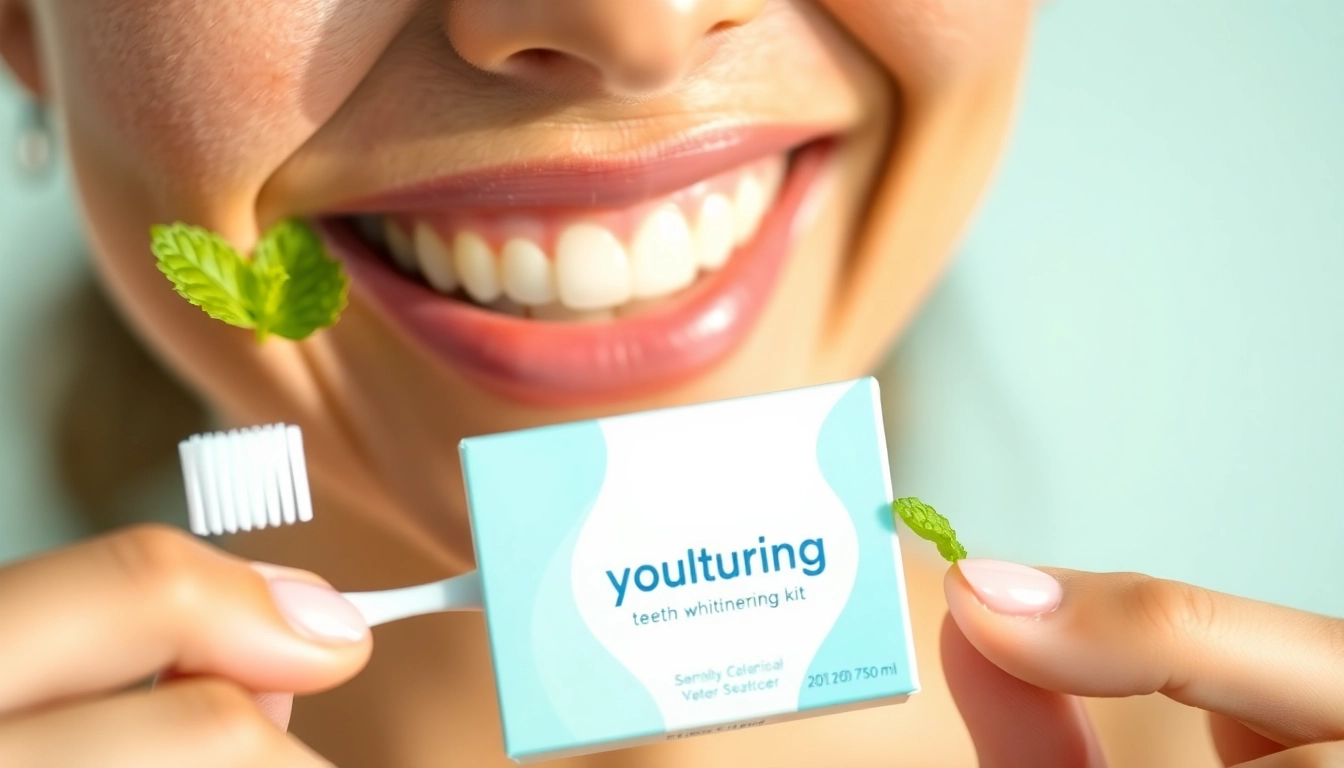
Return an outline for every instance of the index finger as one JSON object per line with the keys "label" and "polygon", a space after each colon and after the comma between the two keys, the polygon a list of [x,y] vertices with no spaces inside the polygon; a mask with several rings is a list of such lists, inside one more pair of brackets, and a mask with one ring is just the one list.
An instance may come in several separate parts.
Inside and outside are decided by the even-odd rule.
{"label": "index finger", "polygon": [[[968,641],[990,661],[1013,676],[1047,690],[1093,697],[1118,697],[1158,692],[1182,703],[1227,715],[1286,745],[1342,739],[1344,731],[1344,621],[1136,574],[1097,574],[1059,569],[1038,570],[996,561],[967,560],[949,571],[944,584],[951,614]],[[1027,606],[1032,596],[1050,593],[1052,605]]]}
{"label": "index finger", "polygon": [[0,670],[0,714],[82,695],[123,688],[160,670],[171,669],[184,674],[223,676],[250,690],[307,693],[334,686],[360,669],[370,653],[370,637],[355,608],[317,579],[273,571],[270,579],[241,560],[230,557],[168,527],[145,526],[102,537],[0,570]]}

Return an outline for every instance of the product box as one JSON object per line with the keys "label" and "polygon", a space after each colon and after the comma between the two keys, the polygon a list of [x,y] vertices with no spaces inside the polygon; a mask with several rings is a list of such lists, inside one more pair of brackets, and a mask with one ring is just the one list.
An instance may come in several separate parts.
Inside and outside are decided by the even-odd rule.
{"label": "product box", "polygon": [[890,505],[892,494],[877,384],[870,379],[468,439],[461,451],[507,754],[522,764],[904,701],[918,686],[901,557]]}

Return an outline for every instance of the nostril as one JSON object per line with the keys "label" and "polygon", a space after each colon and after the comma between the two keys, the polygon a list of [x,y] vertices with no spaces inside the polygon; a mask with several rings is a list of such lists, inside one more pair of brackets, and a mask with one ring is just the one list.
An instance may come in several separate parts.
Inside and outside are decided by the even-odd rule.
{"label": "nostril", "polygon": [[509,57],[508,61],[512,64],[523,67],[548,68],[553,67],[566,58],[566,54],[552,49],[540,48],[533,48],[516,52]]}
{"label": "nostril", "polygon": [[445,32],[460,57],[480,70],[515,80],[521,85],[576,93],[599,89],[619,97],[644,97],[665,91],[696,66],[710,58],[717,45],[737,28],[750,23],[765,0],[599,0],[461,0],[449,4],[444,21]]}
{"label": "nostril", "polygon": [[495,71],[511,76],[546,84],[551,87],[564,83],[571,85],[584,84],[600,79],[600,74],[595,66],[562,50],[538,47],[521,50],[511,54],[497,67]]}

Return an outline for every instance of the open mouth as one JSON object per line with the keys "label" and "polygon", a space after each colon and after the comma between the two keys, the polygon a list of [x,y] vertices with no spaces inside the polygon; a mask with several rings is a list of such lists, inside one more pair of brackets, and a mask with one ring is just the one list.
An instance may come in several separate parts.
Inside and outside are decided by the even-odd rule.
{"label": "open mouth", "polygon": [[834,142],[812,130],[772,128],[718,133],[657,154],[628,161],[523,167],[453,178],[345,206],[345,213],[320,222],[337,255],[348,262],[357,292],[457,371],[500,394],[543,404],[581,404],[636,396],[684,381],[722,360],[745,338],[771,293],[792,239],[793,223]]}
{"label": "open mouth", "polygon": [[719,270],[736,249],[754,238],[767,211],[773,206],[787,167],[787,157],[781,153],[665,196],[624,208],[592,211],[544,211],[483,213],[459,210],[390,216],[360,216],[351,220],[364,243],[407,275],[442,294],[499,312],[546,321],[607,321],[649,308],[649,301],[673,295],[690,286],[702,274]]}

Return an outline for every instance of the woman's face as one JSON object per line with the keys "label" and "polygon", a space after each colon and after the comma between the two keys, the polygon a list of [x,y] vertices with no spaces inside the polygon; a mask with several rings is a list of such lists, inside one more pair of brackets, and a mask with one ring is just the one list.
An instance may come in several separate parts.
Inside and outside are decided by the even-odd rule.
{"label": "woman's face", "polygon": [[[14,69],[60,117],[98,266],[121,306],[162,355],[234,421],[301,423],[318,480],[449,556],[467,554],[456,446],[462,437],[610,413],[774,390],[860,375],[874,365],[933,280],[982,188],[1006,128],[1026,33],[1028,0],[235,0],[0,0],[0,44]],[[274,222],[296,215],[318,222],[353,279],[351,304],[337,325],[303,343],[255,343],[249,333],[213,321],[175,295],[146,248],[151,224],[182,220],[219,231],[245,251]]]}

